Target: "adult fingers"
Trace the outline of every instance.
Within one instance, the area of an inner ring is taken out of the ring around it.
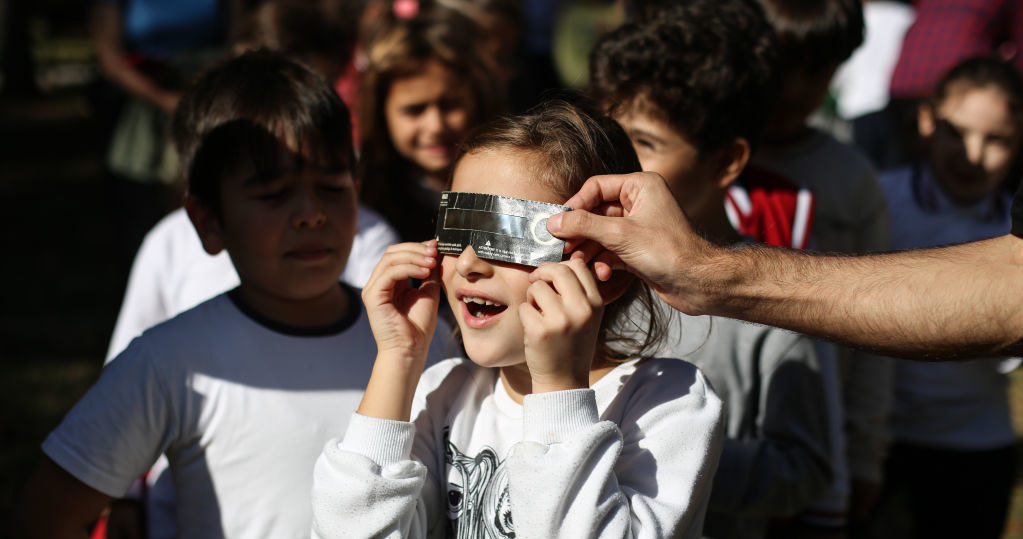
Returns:
[[[589,212],[600,216],[611,217],[624,217],[626,213],[623,207],[618,203],[604,203]],[[591,240],[581,239],[566,239],[564,253],[570,253],[580,248],[582,244],[590,243]]]
[[[577,210],[590,210],[606,202],[619,201],[622,188],[630,175],[601,175],[589,178],[574,196],[563,204]]]
[[[607,217],[594,215],[588,212],[575,211],[551,216],[547,221],[547,230],[553,235],[567,239],[589,239],[602,244],[609,249],[614,249],[615,245],[621,243],[623,228],[628,226],[626,220],[619,217]]]

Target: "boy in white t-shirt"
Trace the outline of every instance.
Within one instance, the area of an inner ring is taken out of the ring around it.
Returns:
[[[354,290],[338,281],[348,259],[356,229],[356,194],[350,171],[354,162],[348,111],[323,78],[278,54],[259,50],[231,60],[205,74],[184,97],[174,122],[187,172],[189,192],[184,205],[207,253],[228,251],[241,285],[145,332],[108,366],[98,381],[43,443],[44,458],[22,495],[15,530],[19,537],[82,536],[104,506],[124,492],[162,453],[167,455],[177,497],[179,537],[301,537],[309,535],[311,468],[328,437],[342,428],[360,399],[377,352],[367,319]]]
[[[165,217],[146,235],[134,261],[121,307],[108,349],[106,361],[110,361],[126,348],[130,341],[147,329],[239,285],[239,278],[227,253],[223,251],[215,255],[206,254],[184,209],[180,208]],[[356,231],[348,261],[341,275],[341,281],[359,289],[364,285],[387,247],[400,241],[397,233],[382,217],[370,208],[359,205]]]

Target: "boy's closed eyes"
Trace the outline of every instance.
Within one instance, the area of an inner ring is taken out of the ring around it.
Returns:
[[[252,178],[243,182],[243,192],[247,197],[263,201],[283,201],[293,194],[297,186],[291,175],[268,178]],[[324,172],[316,183],[314,187],[327,195],[338,194],[354,189],[353,181],[349,172],[336,172],[330,173]]]

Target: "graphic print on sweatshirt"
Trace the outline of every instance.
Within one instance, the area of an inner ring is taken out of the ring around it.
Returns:
[[[449,439],[445,431],[445,460],[448,472],[447,499],[448,514],[454,537],[461,539],[506,539],[515,537],[509,498],[507,469],[492,448],[486,446],[474,457],[463,454]]]

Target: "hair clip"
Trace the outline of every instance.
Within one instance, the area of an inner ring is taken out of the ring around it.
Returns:
[[[392,7],[394,15],[399,19],[411,19],[418,15],[420,7],[418,0],[394,0]]]

